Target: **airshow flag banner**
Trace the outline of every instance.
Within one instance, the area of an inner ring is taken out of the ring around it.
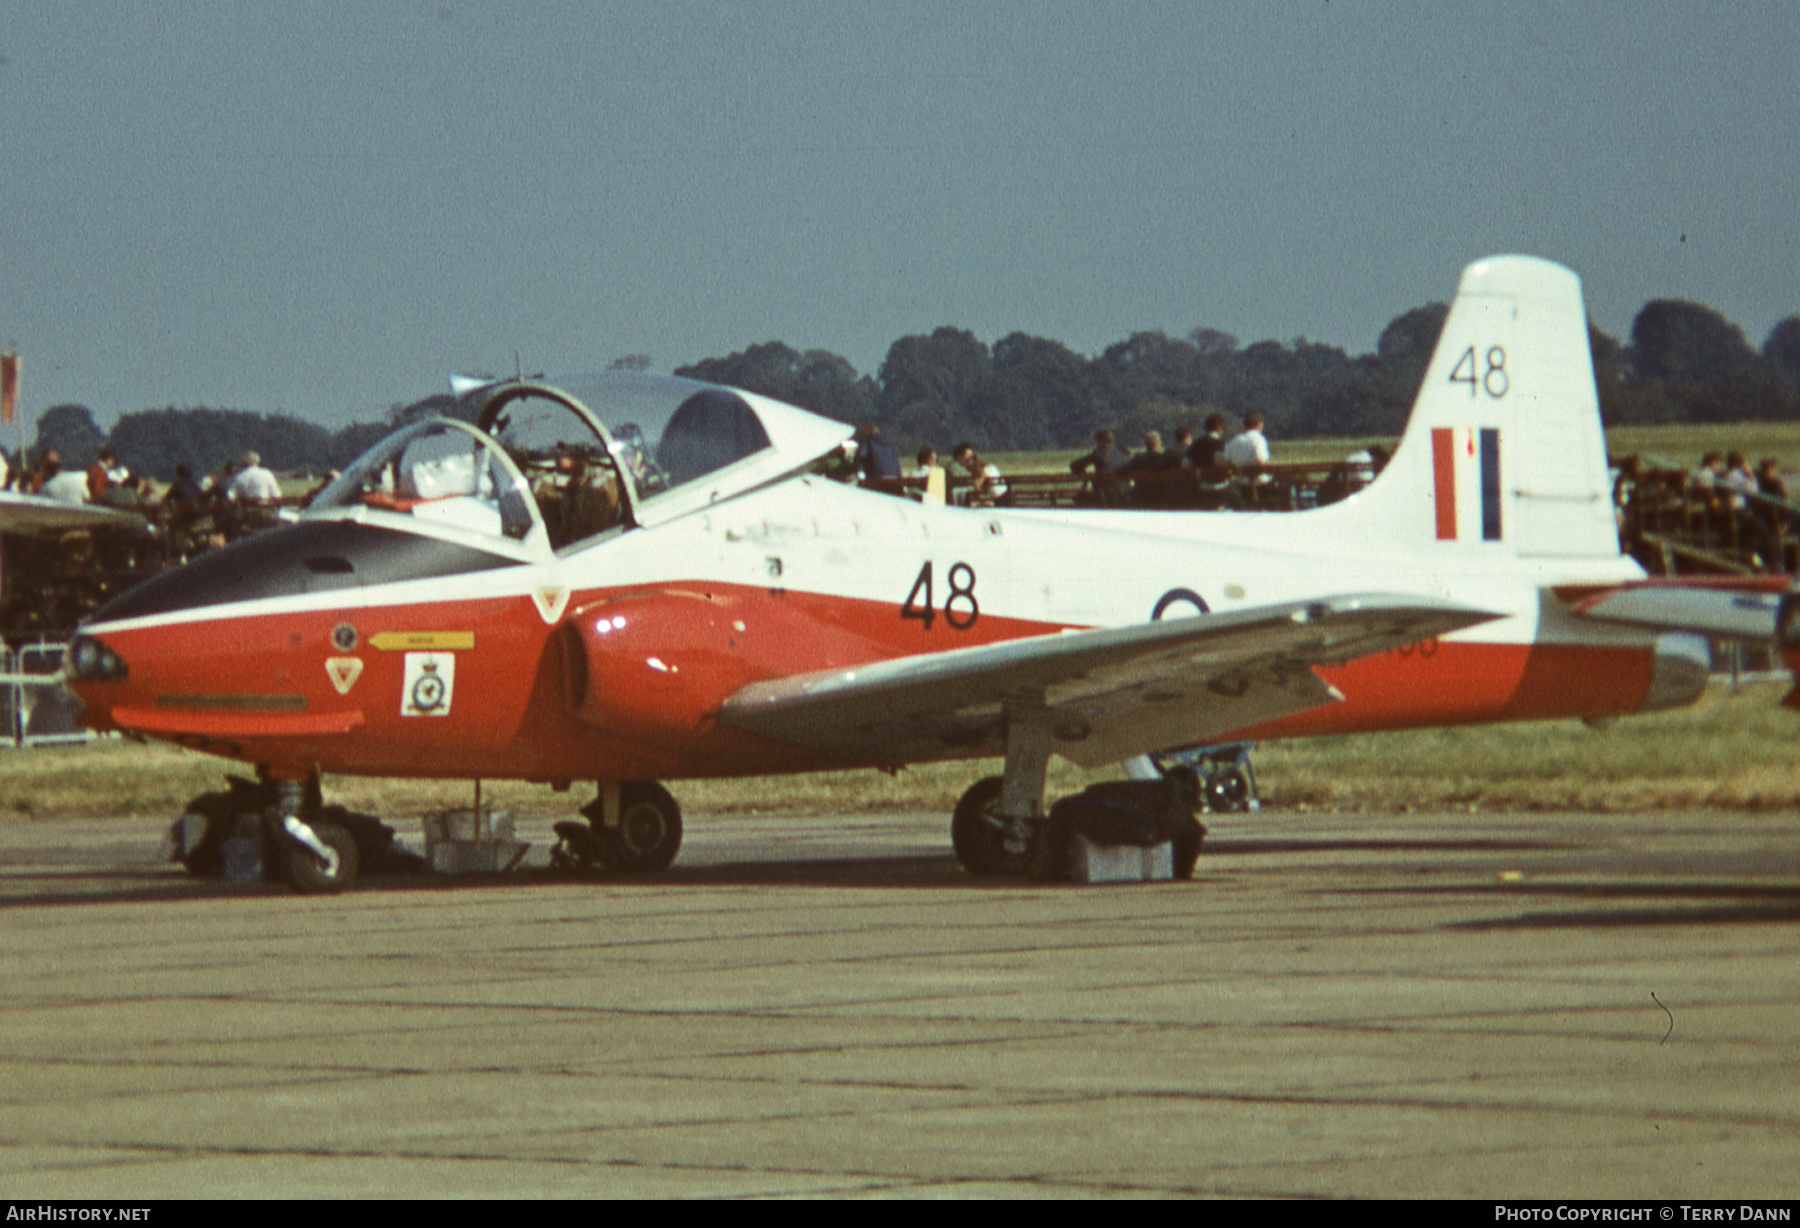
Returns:
[[[0,356],[0,423],[11,424],[14,419],[17,405],[20,364],[19,356],[13,352],[7,352]]]

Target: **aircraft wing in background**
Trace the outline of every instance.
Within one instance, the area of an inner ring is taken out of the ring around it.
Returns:
[[[69,503],[40,496],[6,491],[0,493],[0,532],[20,534],[50,533],[107,526],[123,526],[142,521],[141,517],[133,513],[95,505]]]
[[[1689,632],[1716,638],[1746,641],[1772,641],[1776,638],[1778,610],[1791,582],[1787,576],[1757,576],[1661,578],[1610,586],[1557,588],[1556,594],[1571,605],[1571,612],[1579,617],[1655,630]]]

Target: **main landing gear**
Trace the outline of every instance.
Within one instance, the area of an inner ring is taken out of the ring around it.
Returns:
[[[649,873],[664,870],[675,860],[682,838],[682,821],[679,806],[667,790],[654,782],[602,782],[596,799],[581,810],[588,822],[562,821],[553,826],[561,841],[552,854],[552,865],[572,869],[604,869],[634,873]]]
[[[303,894],[333,893],[348,887],[363,870],[413,868],[418,861],[395,844],[395,832],[372,816],[322,804],[317,776],[305,782],[265,779],[257,782],[230,776],[228,790],[200,795],[190,801],[170,831],[171,860],[180,861],[191,873],[205,877],[258,878],[287,882]]]
[[[1019,822],[1000,811],[1003,777],[989,777],[975,783],[961,798],[952,817],[952,846],[959,863],[972,875],[984,877],[1015,877],[1052,881],[1072,877],[1089,882],[1075,870],[1078,838],[1103,846],[1132,845],[1147,849],[1169,844],[1172,876],[1183,880],[1192,877],[1206,830],[1195,817],[1199,794],[1191,769],[1156,781],[1113,781],[1091,786],[1081,794],[1059,800],[1042,816]]]
[[[1191,878],[1205,831],[1194,815],[1203,806],[1202,783],[1192,767],[1178,766],[1156,780],[1107,782],[1045,809],[1044,797],[1048,760],[1056,731],[1044,706],[1010,701],[1005,707],[1006,733],[1005,775],[977,780],[958,801],[951,822],[952,846],[959,863],[972,875],[1022,877],[1046,881],[1078,876],[1076,854],[1082,838],[1099,845],[1171,846],[1173,877]]]

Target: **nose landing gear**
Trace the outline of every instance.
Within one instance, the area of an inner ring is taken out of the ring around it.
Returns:
[[[169,832],[170,858],[197,876],[286,881],[302,894],[334,893],[350,886],[365,868],[396,868],[414,861],[395,847],[394,831],[372,816],[321,803],[317,778],[306,782],[266,780],[256,782],[230,776],[228,790],[203,794],[191,800]]]
[[[350,832],[339,824],[323,822],[306,825],[296,817],[283,819],[283,829],[290,839],[285,848],[287,878],[300,894],[328,894],[343,890],[354,882],[360,867],[358,847]]]

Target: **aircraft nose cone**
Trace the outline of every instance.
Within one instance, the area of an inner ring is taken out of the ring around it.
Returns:
[[[98,638],[79,633],[70,643],[65,655],[65,674],[70,682],[75,683],[123,681],[129,677],[129,670],[125,660]]]

